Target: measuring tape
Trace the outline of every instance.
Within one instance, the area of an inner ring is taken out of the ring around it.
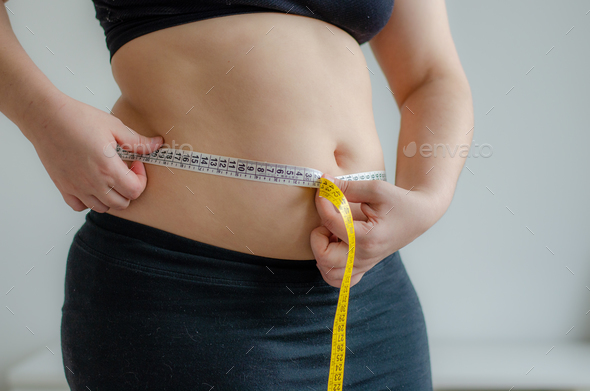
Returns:
[[[340,289],[336,313],[333,328],[332,345],[328,386],[328,391],[341,391],[342,389],[346,344],[346,326],[351,276],[354,262],[355,244],[355,235],[352,214],[347,199],[339,188],[331,181],[325,178],[321,178],[323,172],[310,168],[274,163],[240,159],[191,151],[166,148],[161,148],[149,154],[139,154],[123,150],[118,144],[116,150],[122,160],[138,160],[147,163],[212,174],[271,183],[319,188],[319,195],[329,200],[339,210],[347,231],[349,249],[344,276]],[[385,171],[371,171],[335,177],[344,180],[386,180]]]
[[[331,201],[334,206],[339,209],[342,218],[343,218],[347,232],[349,248],[345,271],[340,290],[336,313],[333,327],[332,346],[329,377],[328,384],[328,391],[341,391],[342,389],[346,344],[345,344],[347,312],[349,299],[350,281],[354,262],[355,242],[355,235],[352,215],[350,209],[348,202],[341,190],[332,182],[325,178],[321,178],[319,195]]]
[[[210,174],[278,184],[306,187],[319,188],[320,184],[321,171],[311,168],[283,164],[241,159],[186,150],[167,148],[161,148],[149,154],[139,154],[124,150],[117,144],[116,151],[123,160],[138,160],[147,163]],[[366,172],[345,175],[335,177],[344,180],[381,180],[386,181],[386,171],[370,171]]]

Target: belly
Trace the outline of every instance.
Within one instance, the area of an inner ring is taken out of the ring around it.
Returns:
[[[365,171],[384,170],[383,155],[373,119],[370,79],[363,54],[355,39],[336,26],[308,17],[268,12],[219,17],[164,29],[134,39],[117,51],[112,60],[113,74],[122,94],[111,111],[132,129],[146,136],[163,136],[166,144],[175,148],[190,146],[195,151],[239,158],[311,167],[333,176]],[[274,258],[302,260],[314,258],[309,241],[311,231],[321,223],[314,201],[315,189],[248,181],[145,164],[148,180],[145,191],[124,210],[109,209],[108,213],[206,243],[236,251]],[[356,218],[361,216],[358,205],[351,205]]]

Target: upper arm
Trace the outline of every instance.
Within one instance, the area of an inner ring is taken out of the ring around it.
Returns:
[[[392,88],[396,102],[400,108],[410,93],[425,82],[441,76],[454,75],[466,80],[451,34],[444,0],[395,0],[391,17],[386,25],[369,43],[377,61]]]

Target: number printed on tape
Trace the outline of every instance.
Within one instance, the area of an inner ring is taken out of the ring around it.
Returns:
[[[123,149],[117,144],[116,151],[121,159],[131,161],[137,160],[151,164],[210,174],[270,183],[304,187],[319,188],[322,172],[316,169],[289,165],[251,160],[215,155],[192,151],[167,148],[161,148],[149,154],[138,154]],[[339,176],[335,177],[342,180],[387,180],[385,171],[370,171]]]

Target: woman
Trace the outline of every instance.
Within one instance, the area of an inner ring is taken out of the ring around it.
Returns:
[[[75,237],[68,256],[62,323],[62,349],[66,375],[72,390],[158,389],[249,390],[322,390],[327,385],[334,314],[349,249],[344,225],[337,210],[313,188],[275,185],[124,161],[110,152],[116,143],[145,154],[163,145],[189,145],[195,151],[247,159],[311,167],[333,176],[384,169],[383,155],[373,120],[369,71],[359,44],[369,42],[402,114],[395,184],[379,181],[350,182],[333,179],[351,203],[357,239],[348,313],[343,390],[432,390],[426,326],[419,301],[397,251],[427,230],[443,215],[451,201],[465,157],[426,153],[428,146],[470,144],[473,124],[471,93],[450,34],[444,1],[383,0],[378,2],[214,1],[143,2],[94,0],[97,16],[106,32],[113,74],[122,93],[109,114],[60,93],[30,60],[12,33],[6,11],[1,12],[0,110],[19,127],[32,144],[67,204],[77,211],[91,209]],[[421,153],[399,153],[414,142]]]

